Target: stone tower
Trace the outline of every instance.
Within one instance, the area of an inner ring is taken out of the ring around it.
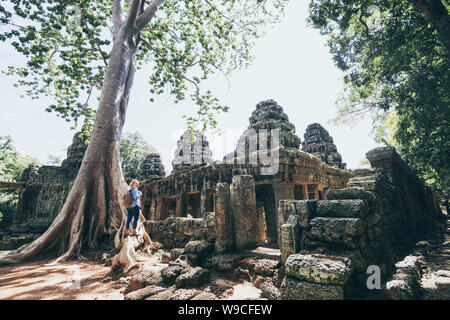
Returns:
[[[84,155],[88,146],[82,138],[82,132],[76,132],[73,138],[72,143],[67,150],[67,158],[61,162],[61,167],[67,171],[67,176],[69,180],[75,178],[81,165]]]
[[[280,148],[291,149],[299,149],[301,141],[299,137],[295,133],[295,126],[289,122],[289,118],[284,112],[282,107],[277,104],[274,100],[267,100],[258,103],[249,120],[250,124],[239,139],[234,153],[234,157],[239,155],[238,151],[243,152],[243,149],[248,150],[249,148],[249,141],[257,141],[257,150],[262,150],[271,148],[271,129],[279,129],[279,144]],[[267,144],[260,145],[261,131],[263,129],[267,130]],[[232,157],[233,154],[228,154],[226,158]]]
[[[304,136],[305,140],[302,144],[302,151],[309,153],[319,158],[328,165],[342,169],[346,169],[346,164],[342,162],[342,157],[338,152],[336,146],[333,142],[333,138],[329,135],[328,131],[324,128],[318,123],[313,123],[315,124],[310,124],[307,128]]]
[[[174,159],[172,162],[173,167],[173,171],[180,171],[207,164],[212,161],[212,153],[209,147],[209,143],[204,135],[200,131],[194,130],[194,136],[192,140],[191,136],[188,130],[182,135],[177,143],[177,147],[174,154]]]
[[[165,172],[164,167],[162,163],[160,155],[156,153],[149,153],[143,157],[138,173],[137,178],[140,181],[148,181],[148,182],[159,179],[163,178],[165,176]]]

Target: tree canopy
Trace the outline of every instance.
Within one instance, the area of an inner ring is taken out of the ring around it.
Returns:
[[[447,199],[449,198],[450,174],[450,119],[449,34],[448,1],[391,0],[347,0],[343,1],[325,0],[313,0],[310,4],[309,22],[327,36],[329,48],[336,65],[345,72],[345,91],[338,102],[339,110],[337,120],[347,122],[356,121],[368,113],[372,114],[378,140],[395,145],[402,155],[418,172],[428,182],[435,183]]]
[[[148,62],[152,64],[152,72],[149,78],[149,89],[152,100],[157,95],[169,92],[178,102],[188,97],[199,106],[198,114],[187,117],[188,126],[193,127],[201,122],[205,129],[208,125],[215,128],[214,112],[228,111],[211,92],[199,86],[212,72],[221,72],[227,75],[230,71],[246,67],[251,60],[251,50],[255,39],[264,34],[264,26],[278,21],[288,0],[254,1],[224,0],[220,1],[166,0],[150,24],[140,31],[136,62],[138,69]],[[35,99],[44,94],[53,97],[55,103],[46,107],[46,111],[53,112],[65,119],[76,123],[82,119],[91,122],[95,113],[95,105],[90,101],[95,92],[101,89],[112,43],[115,26],[112,19],[113,1],[97,0],[37,1],[10,0],[0,3],[0,23],[4,25],[0,33],[0,40],[10,43],[27,60],[24,66],[9,66],[7,74],[18,77],[17,85],[26,86],[28,95]],[[125,10],[129,9],[131,2],[125,0]],[[141,6],[148,5],[153,1],[142,1]]]

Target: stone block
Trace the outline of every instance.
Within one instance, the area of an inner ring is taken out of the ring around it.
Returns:
[[[327,200],[319,201],[317,207],[317,217],[334,217],[355,218],[359,218],[364,217],[369,213],[368,207],[365,201],[360,199],[354,199],[350,200]]]
[[[262,293],[262,296],[270,300],[281,300],[281,294],[279,289],[270,281],[265,281],[260,285],[260,289]]]
[[[233,177],[233,181],[230,190],[230,200],[233,218],[235,241],[235,245],[237,250],[256,248],[259,242],[258,225],[258,219],[256,207],[255,183],[253,177],[248,175],[239,175]]]
[[[363,231],[363,224],[361,219],[357,218],[330,218],[318,217],[311,220],[310,225],[311,229],[307,235],[308,238],[322,242],[337,245],[341,245],[350,249],[355,249],[360,246],[359,239]]]
[[[172,285],[184,269],[182,266],[170,266],[161,270],[161,275],[164,283],[168,285]]]
[[[369,202],[377,200],[376,199],[375,195],[371,192],[365,191],[364,188],[352,187],[354,188],[334,189],[328,190],[326,193],[326,199],[329,200],[335,200],[358,199],[368,200]]]
[[[344,296],[344,290],[343,286],[339,285],[334,285],[318,284],[302,281],[286,276],[283,281],[280,288],[281,296],[281,300],[343,300]]]
[[[166,290],[166,288],[154,285],[155,286],[149,286],[136,291],[129,293],[124,296],[124,300],[143,300],[160,293]]]
[[[287,221],[290,215],[298,216],[298,223],[301,228],[307,228],[310,220],[311,219],[316,216],[317,200],[280,200],[279,207],[279,212],[283,217],[283,221]]]
[[[195,267],[182,274],[176,279],[175,283],[178,288],[185,288],[198,287],[210,281],[210,274],[209,270],[198,267]]]
[[[330,256],[319,254],[294,254],[288,258],[285,264],[285,273],[289,276],[298,279],[314,283],[329,284],[335,284],[344,285],[352,274],[352,269],[351,260],[345,257]]]

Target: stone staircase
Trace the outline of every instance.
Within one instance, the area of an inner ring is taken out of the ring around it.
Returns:
[[[364,253],[373,252],[374,243],[370,240],[376,238],[381,231],[376,229],[379,219],[374,209],[375,196],[361,188],[348,188],[327,191],[327,200],[319,201],[314,205],[309,201],[284,201],[284,207],[290,207],[289,217],[282,227],[282,256],[285,263],[285,277],[281,286],[281,299],[343,299],[347,292],[352,292],[355,282],[352,278],[357,279],[364,272],[370,257],[363,257]],[[361,179],[366,186],[375,179]],[[303,221],[303,225],[297,221]]]

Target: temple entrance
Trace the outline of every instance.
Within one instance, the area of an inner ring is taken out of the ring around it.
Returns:
[[[261,205],[261,209],[263,213],[265,225],[264,229],[264,234],[266,234],[265,241],[269,243],[277,241],[277,207],[275,202],[275,198],[273,186],[269,184],[265,185],[256,185],[255,188],[257,207],[258,210],[258,203],[262,204]]]
[[[305,196],[305,189],[304,191],[305,186],[301,185],[295,185],[294,190],[294,199],[297,200],[305,200],[304,194]]]

